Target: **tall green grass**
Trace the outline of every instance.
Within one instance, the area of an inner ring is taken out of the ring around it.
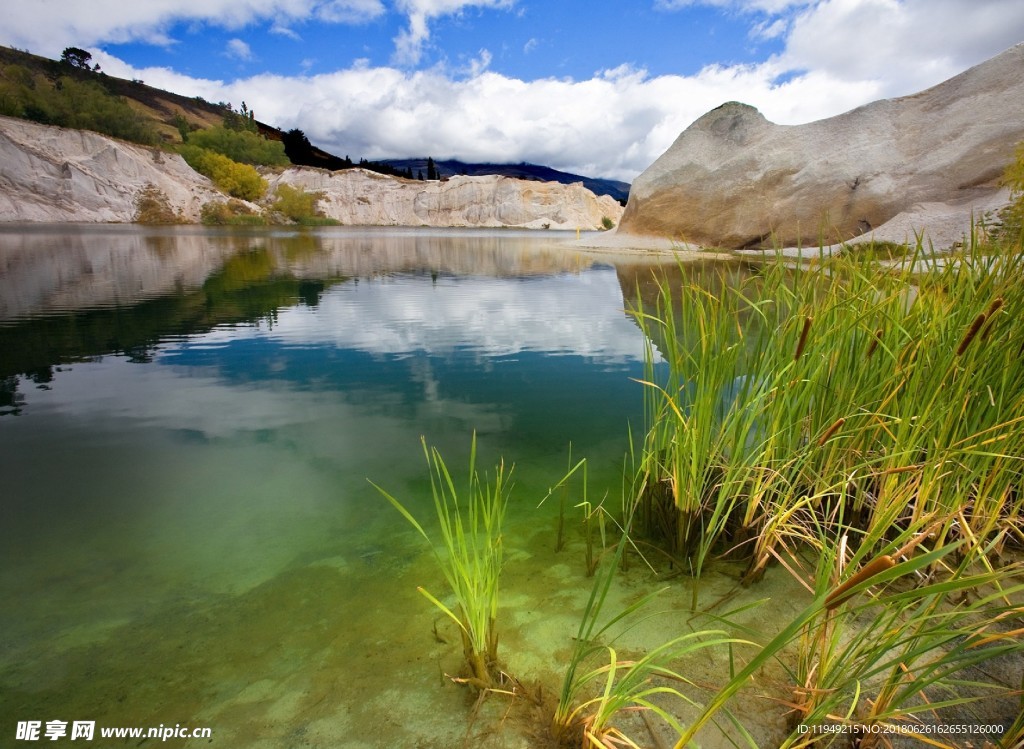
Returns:
[[[883,261],[868,251],[798,267],[779,255],[743,277],[724,278],[716,295],[697,282],[661,283],[653,305],[639,299],[633,313],[651,343],[645,379],[647,429],[641,464],[647,488],[638,505],[647,532],[656,535],[698,578],[711,557],[728,554],[749,559],[745,582],[757,580],[768,564],[790,552],[793,536],[784,529],[799,518],[829,516],[836,502],[846,504],[844,518],[855,528],[868,530],[883,522],[901,529],[925,516],[945,517],[937,535],[997,555],[1006,543],[1020,543],[1024,444],[1024,325],[1021,293],[1024,263],[1020,252],[989,255],[974,244],[958,258],[928,258],[919,243],[915,252],[896,262]]]
[[[467,485],[465,491],[459,491],[438,449],[428,447],[425,439],[420,440],[430,471],[431,488],[440,541],[436,543],[408,509],[384,489],[370,482],[402,515],[428,543],[456,602],[453,609],[422,587],[417,589],[459,627],[468,674],[460,680],[480,690],[491,688],[496,675],[498,638],[497,622],[499,583],[503,555],[502,526],[511,488],[510,473],[500,461],[492,476],[481,477],[476,468],[476,436],[474,432],[471,445]]]
[[[679,265],[682,282],[661,278],[653,296],[639,294],[632,312],[650,342],[644,379],[646,430],[635,485],[642,488],[634,502],[644,532],[656,538],[695,579],[692,605],[696,610],[700,576],[713,557],[746,559],[745,583],[755,582],[775,563],[802,581],[813,600],[707,701],[698,718],[681,730],[677,749],[683,748],[771,660],[781,663],[791,682],[788,703],[793,731],[783,746],[826,745],[835,734],[807,732],[807,727],[844,724],[899,730],[1006,689],[969,675],[986,660],[1009,655],[1021,658],[1021,566],[1004,563],[1009,546],[1018,554],[1024,540],[1022,516],[1024,461],[1024,294],[1023,248],[984,248],[974,237],[963,252],[942,259],[926,253],[920,242],[903,258],[871,250],[800,264],[779,255],[742,274],[727,266],[710,285],[706,270]]]

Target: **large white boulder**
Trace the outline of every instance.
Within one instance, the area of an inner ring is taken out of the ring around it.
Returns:
[[[704,115],[683,132],[667,152],[634,181],[618,234],[663,237],[680,242],[731,248],[828,244],[871,233],[899,215],[906,235],[929,227],[913,224],[909,217],[947,216],[951,209],[967,231],[972,211],[986,210],[1006,197],[998,182],[1019,141],[1024,140],[1024,43],[992,59],[926,91],[911,96],[875,102],[835,117],[798,126],[774,125],[752,107],[732,101]]]

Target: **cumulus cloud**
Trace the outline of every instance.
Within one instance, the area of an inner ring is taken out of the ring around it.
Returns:
[[[791,69],[821,71],[842,81],[881,81],[887,95],[906,93],[934,84],[986,59],[1024,39],[1024,4],[1016,0],[826,0],[794,18],[781,64]]]
[[[386,12],[381,0],[146,0],[142,2],[126,3],[121,0],[50,0],[46,2],[29,2],[11,3],[4,11],[3,43],[55,58],[67,45],[89,47],[105,43],[143,42],[162,45],[174,43],[168,31],[175,22],[196,21],[213,24],[229,29],[239,29],[254,22],[270,20],[282,28],[290,21],[299,21],[313,18],[328,22],[356,22],[372,19]]]
[[[711,65],[692,75],[655,75],[625,64],[598,73],[586,80],[551,78],[524,80],[493,70],[490,53],[483,51],[459,70],[438,66],[422,70],[357,61],[344,70],[294,77],[267,74],[231,81],[195,79],[165,68],[136,69],[97,49],[90,50],[106,72],[211,101],[247,102],[262,120],[285,129],[300,127],[315,144],[338,155],[372,158],[423,156],[497,162],[531,161],[578,173],[631,180],[663,153],[684,128],[710,109],[732,99],[756,106],[773,122],[795,124],[834,115],[876,99],[913,93],[950,77],[1024,39],[1024,3],[1014,0],[751,0],[657,0],[666,12],[695,2],[727,6],[749,18],[751,34],[777,35],[783,50],[756,65]],[[403,42],[412,57],[430,40],[430,24],[438,18],[476,8],[509,9],[514,0],[397,0],[395,6],[410,20]],[[283,15],[280,24],[305,12],[347,9],[369,15],[381,6],[377,0],[318,3],[308,0],[202,0],[202,6],[235,6],[238,19],[272,8]],[[200,0],[152,0],[146,7],[183,8],[199,14]],[[131,26],[133,34],[158,33],[160,26]],[[94,0],[99,7],[113,0]],[[10,9],[15,15],[26,2]]]
[[[439,17],[458,14],[469,8],[493,8],[504,9],[511,8],[517,0],[396,0],[395,6],[408,17],[408,28],[404,29],[394,38],[395,46],[393,62],[401,66],[415,66],[421,59],[424,46],[430,38],[430,22]]]

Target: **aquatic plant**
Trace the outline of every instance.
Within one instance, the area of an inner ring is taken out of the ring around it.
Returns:
[[[506,473],[503,460],[495,467],[493,477],[481,477],[476,469],[476,436],[474,432],[471,445],[467,486],[465,492],[459,491],[439,451],[435,447],[428,448],[425,438],[420,438],[430,471],[431,489],[440,537],[440,543],[434,542],[423,527],[403,504],[378,485],[370,482],[402,515],[428,543],[456,602],[453,609],[422,587],[417,589],[459,627],[468,674],[458,680],[481,690],[491,688],[496,674],[498,639],[497,623],[499,580],[502,564],[502,526],[511,488],[511,469]]]
[[[804,582],[812,589],[813,600],[752,657],[705,705],[700,714],[681,733],[675,749],[687,747],[701,729],[771,660],[780,663],[791,678],[792,699],[788,702],[791,732],[780,747],[825,746],[856,733],[869,739],[879,727],[917,737],[912,727],[945,710],[1012,691],[1005,686],[966,678],[962,675],[992,659],[1024,653],[1018,632],[1005,627],[1024,612],[1013,600],[1024,593],[1024,585],[1014,580],[1021,572],[1020,564],[991,571],[978,566],[978,557],[949,563],[966,544],[962,541],[940,543],[934,531],[942,525],[940,519],[925,519],[883,543],[883,533],[863,536],[857,544],[840,516],[829,526],[816,527],[815,569]],[[837,725],[847,726],[845,733],[833,729]]]
[[[652,698],[674,698],[691,705],[697,705],[680,687],[667,684],[693,685],[691,680],[670,666],[674,661],[702,650],[741,642],[721,630],[695,631],[678,636],[656,647],[634,660],[621,660],[613,644],[636,622],[636,615],[647,607],[664,589],[647,594],[603,620],[603,611],[623,556],[630,543],[627,521],[612,556],[596,575],[573,645],[551,721],[551,734],[558,744],[566,746],[577,745],[605,749],[621,746],[639,747],[614,721],[625,712],[638,710],[653,712],[679,733],[683,730],[674,715]]]
[[[784,530],[796,516],[827,517],[837,500],[847,504],[846,520],[857,529],[875,528],[897,504],[907,510],[896,514],[896,530],[925,516],[946,518],[938,536],[999,552],[1005,543],[1023,541],[1020,486],[1024,464],[1024,372],[1015,363],[1024,344],[1024,328],[1016,290],[1024,279],[1024,261],[1019,253],[987,254],[975,243],[953,262],[926,257],[920,240],[913,254],[897,263],[880,261],[868,247],[854,257],[820,258],[809,267],[796,267],[779,255],[747,274],[722,269],[716,293],[694,280],[677,287],[660,279],[652,308],[639,298],[632,313],[649,339],[645,385],[647,431],[640,466],[647,487],[638,504],[645,531],[659,538],[698,578],[710,557],[724,553],[749,559],[745,580],[753,583],[795,537]]]

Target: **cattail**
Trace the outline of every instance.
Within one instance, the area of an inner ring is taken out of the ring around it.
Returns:
[[[835,589],[825,600],[825,609],[831,611],[852,597],[851,589],[865,581],[895,566],[895,562],[890,555],[882,555],[869,562],[842,584]]]
[[[799,360],[803,352],[808,336],[813,321],[813,317],[809,316],[805,318],[805,319],[802,331],[798,343],[794,357],[794,361]]]
[[[820,449],[834,434],[837,431],[845,424],[845,418],[840,417],[828,428],[819,440],[817,445]]]
[[[987,340],[993,329],[995,324],[995,314],[1002,306],[1005,300],[1001,297],[996,297],[991,303],[985,314],[987,315],[988,321],[982,332],[982,341]]]
[[[957,348],[956,353],[957,357],[961,356],[966,350],[979,331],[981,327],[985,322],[987,318],[987,314],[983,312],[976,317],[971,326]]]
[[[883,329],[879,327],[875,332],[866,352],[866,358],[870,359],[881,340]]]

